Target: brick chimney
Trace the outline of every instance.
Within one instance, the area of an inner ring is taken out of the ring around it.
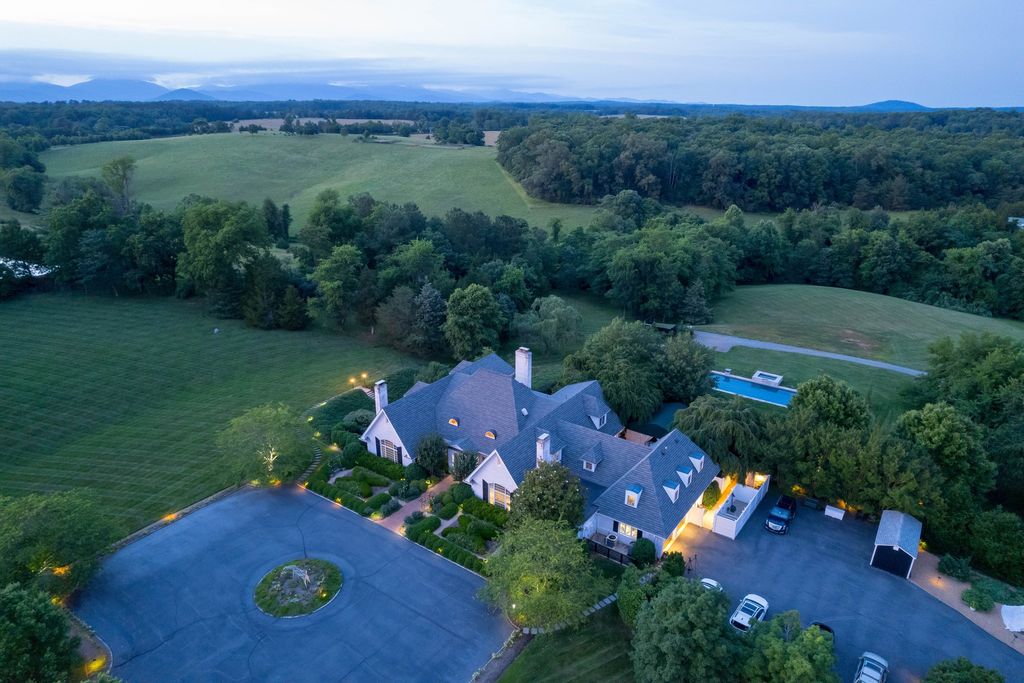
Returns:
[[[521,383],[528,387],[532,387],[532,352],[526,347],[519,347],[515,353],[515,379]]]
[[[536,444],[536,456],[537,464],[544,463],[552,463],[552,457],[550,449],[550,436],[546,431],[537,437]]]
[[[375,413],[380,413],[388,404],[387,381],[382,379],[375,382],[373,391],[374,393]]]

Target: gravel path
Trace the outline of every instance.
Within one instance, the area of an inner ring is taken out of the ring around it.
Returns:
[[[746,347],[826,358],[854,363],[916,377],[926,375],[923,371],[880,361],[808,348],[701,331],[695,331],[694,335],[696,340],[703,345],[718,351],[726,352],[736,346]]]

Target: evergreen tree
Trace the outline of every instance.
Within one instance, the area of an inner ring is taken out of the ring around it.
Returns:
[[[712,310],[708,304],[703,283],[699,278],[686,288],[681,309],[681,317],[683,322],[687,324],[706,324],[712,321]]]
[[[297,287],[293,285],[287,285],[277,311],[277,316],[280,327],[286,330],[302,330],[308,326],[309,321],[306,302],[301,296]]]
[[[414,316],[410,343],[414,350],[423,355],[431,355],[444,352],[447,345],[444,334],[443,328],[446,318],[447,304],[441,294],[430,282],[425,282],[413,301]]]

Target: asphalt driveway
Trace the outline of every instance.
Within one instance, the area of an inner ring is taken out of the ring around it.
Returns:
[[[134,543],[109,557],[74,609],[104,639],[113,652],[114,674],[128,681],[467,681],[512,632],[505,619],[490,613],[475,597],[483,579],[376,525],[299,488],[245,491],[217,502]],[[252,602],[253,589],[266,572],[286,561],[305,556],[320,558],[337,563],[344,575],[344,585],[334,601],[310,616],[278,620],[261,612]]]
[[[939,660],[961,656],[1001,672],[1008,681],[1024,681],[1024,657],[986,633],[971,622],[908,581],[869,566],[876,526],[848,519],[841,521],[825,517],[822,512],[801,507],[787,536],[774,536],[760,527],[775,495],[771,491],[735,541],[689,525],[681,535],[683,554],[695,557],[695,574],[720,580],[735,606],[746,593],[758,593],[770,602],[769,616],[791,609],[798,609],[805,624],[818,620],[832,627],[836,634],[837,670],[843,682],[852,679],[860,654],[867,649],[889,660],[893,680],[902,683],[916,681]]]

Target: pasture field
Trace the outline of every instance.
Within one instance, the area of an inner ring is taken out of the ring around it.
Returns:
[[[217,491],[227,484],[213,439],[229,420],[252,406],[280,401],[300,411],[316,402],[345,390],[351,373],[367,371],[373,378],[416,362],[354,336],[313,330],[301,332],[261,331],[245,327],[241,321],[216,320],[203,315],[201,302],[184,302],[171,299],[122,299],[46,294],[19,297],[0,307],[0,496],[85,486],[95,490],[108,510],[129,531]]]
[[[343,197],[367,191],[377,199],[401,203],[413,201],[428,215],[442,215],[453,207],[495,215],[505,214],[525,219],[533,226],[545,227],[550,219],[561,217],[567,228],[588,224],[595,211],[594,207],[554,204],[532,199],[499,167],[494,147],[454,147],[397,137],[385,137],[375,143],[357,142],[355,136],[326,135],[300,136],[266,133],[254,135],[236,133],[97,143],[51,149],[40,155],[52,179],[75,175],[98,176],[103,163],[128,154],[138,162],[134,188],[139,199],[161,209],[171,209],[185,196],[192,193],[218,198],[258,203],[268,196],[279,204],[289,202],[294,216],[293,231],[297,231],[303,224],[316,195],[324,189],[336,189]]]
[[[851,290],[804,285],[765,285],[740,287],[714,304],[714,323],[699,328],[709,331],[836,352],[886,361],[918,369],[927,369],[927,348],[932,342],[946,336],[957,338],[964,332],[988,332],[1024,340],[1024,322],[973,315],[881,295]]]

